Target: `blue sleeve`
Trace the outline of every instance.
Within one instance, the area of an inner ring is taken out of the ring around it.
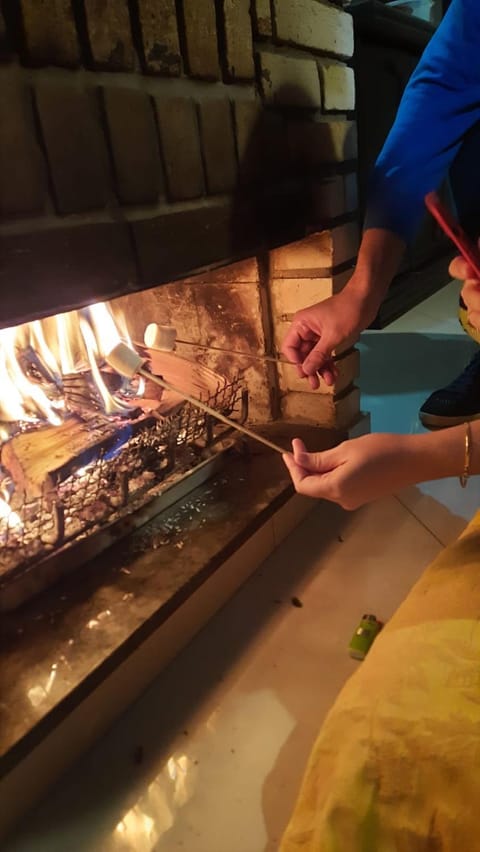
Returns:
[[[395,121],[374,167],[369,190],[365,228],[384,228],[399,234],[408,244],[414,238],[424,212],[423,200],[426,193],[439,187],[462,144],[462,140],[470,128],[480,120],[480,0],[453,0],[446,15],[426,48],[420,61],[405,90]]]

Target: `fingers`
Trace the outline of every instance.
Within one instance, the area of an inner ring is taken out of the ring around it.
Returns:
[[[332,351],[334,347],[326,336],[322,336],[320,340],[313,347],[304,361],[302,366],[305,374],[312,376],[319,372],[325,378],[324,372],[331,375],[334,369],[332,358]]]
[[[293,439],[292,444],[293,454],[293,458],[297,466],[301,468],[306,474],[316,475],[332,471],[338,466],[338,453],[336,448],[321,452],[313,453],[309,453],[301,439]]]
[[[454,278],[460,280],[474,279],[475,275],[474,271],[466,261],[460,256],[456,256],[451,262],[449,266],[449,274]]]
[[[320,374],[324,380],[327,386],[333,386],[338,377],[338,369],[335,364],[333,360],[331,360],[320,370]]]
[[[296,364],[302,364],[308,354],[318,339],[318,334],[316,334],[303,323],[300,319],[294,318],[291,326],[283,342],[281,349],[286,358]]]
[[[325,499],[341,504],[337,472],[338,474],[342,465],[342,457],[338,451],[338,447],[319,453],[308,453],[302,439],[293,439],[292,444],[292,454],[284,453],[283,458],[292,479],[295,488],[297,492],[306,496]]]
[[[474,329],[479,330],[480,328],[480,282],[477,280],[470,280],[472,279],[466,281],[462,289],[461,294],[463,300],[467,308],[467,318],[469,323]]]
[[[299,378],[306,378],[313,391],[320,387],[320,378],[322,378],[327,386],[333,386],[338,377],[338,369],[333,361],[329,361],[323,368],[310,375],[306,373],[303,364],[296,367]]]
[[[300,314],[295,317],[282,345],[282,352],[287,359],[295,364],[299,377],[307,379],[311,388],[315,390],[320,386],[319,376],[323,379],[328,386],[333,386],[338,374],[332,358],[332,351],[336,343],[329,338],[320,328],[314,331],[307,320]]]
[[[287,453],[282,456],[290,474],[296,491],[300,494],[317,499],[321,498],[333,501],[337,500],[332,491],[332,486],[329,480],[328,474],[312,474],[305,470],[297,463],[292,455]]]
[[[282,457],[285,464],[290,474],[295,490],[299,493],[305,493],[303,489],[303,482],[309,474],[301,467],[296,462],[293,456],[286,452]]]
[[[476,331],[480,331],[480,311],[472,311],[468,313],[468,322]]]
[[[477,280],[467,279],[464,284],[461,291],[461,295],[468,309],[473,311],[480,310],[480,281]]]
[[[292,446],[294,458],[297,459],[298,455],[302,453],[306,453],[307,451],[306,447],[302,439],[294,438],[292,441]]]
[[[315,462],[315,459],[318,454],[308,452],[304,443],[302,440],[297,438],[292,440],[292,444],[293,458],[297,466],[302,468],[305,473],[318,473],[318,469]]]

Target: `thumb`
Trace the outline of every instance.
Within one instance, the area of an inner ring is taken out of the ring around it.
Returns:
[[[331,340],[327,335],[323,335],[310,352],[303,363],[302,368],[305,375],[314,375],[318,372],[321,372],[324,367],[332,361],[332,351],[339,342]]]
[[[448,270],[452,278],[463,281],[476,278],[475,272],[472,268],[462,257],[458,256],[453,259],[450,264]]]
[[[339,463],[338,453],[337,448],[321,452],[308,453],[302,439],[294,439],[292,442],[293,456],[296,465],[305,471],[310,474],[320,474],[328,472],[336,468]]]

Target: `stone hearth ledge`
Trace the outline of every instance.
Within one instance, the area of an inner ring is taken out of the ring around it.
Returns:
[[[144,526],[13,613],[2,615],[0,641],[0,839],[42,795],[68,766],[84,752],[135,699],[304,517],[314,503],[295,494],[280,457],[258,445],[249,446],[247,455],[233,451],[223,470]],[[300,433],[312,449],[327,449],[346,436],[334,431],[294,427],[292,433],[284,422],[261,431],[287,446],[290,435]],[[369,430],[368,416],[353,430],[353,434]]]

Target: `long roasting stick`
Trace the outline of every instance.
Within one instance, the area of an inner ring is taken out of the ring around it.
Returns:
[[[249,359],[264,362],[281,363],[295,366],[294,362],[288,360],[278,356],[274,356],[266,354],[256,354],[234,349],[221,348],[216,346],[197,343],[177,338],[177,343],[215,352],[241,356]]]
[[[144,342],[147,348],[155,349],[159,351],[174,351],[176,343],[190,346],[208,351],[213,351],[223,353],[230,355],[238,355],[246,358],[263,362],[292,364],[294,363],[280,356],[276,356],[265,354],[258,354],[245,351],[197,343],[183,339],[177,337],[177,332],[175,327],[171,325],[160,325],[156,323],[150,323],[145,330],[144,338]]]
[[[106,356],[105,360],[117,373],[131,379],[137,374],[146,378],[163,388],[181,395],[186,401],[228,426],[233,428],[258,442],[283,455],[287,451],[257,433],[225,416],[197,398],[191,396],[163,379],[156,376],[146,369],[144,360],[124,343],[120,343]]]
[[[144,342],[147,347],[154,350],[161,351],[174,352],[176,343],[178,343],[202,349],[206,351],[211,351],[223,353],[230,355],[236,355],[260,362],[269,362],[277,364],[285,364],[293,366],[298,366],[297,364],[281,356],[274,356],[266,354],[259,354],[238,350],[197,343],[183,339],[177,338],[177,332],[175,327],[171,325],[160,325],[156,323],[151,323],[145,328]],[[335,367],[332,363],[332,371],[336,371]]]

